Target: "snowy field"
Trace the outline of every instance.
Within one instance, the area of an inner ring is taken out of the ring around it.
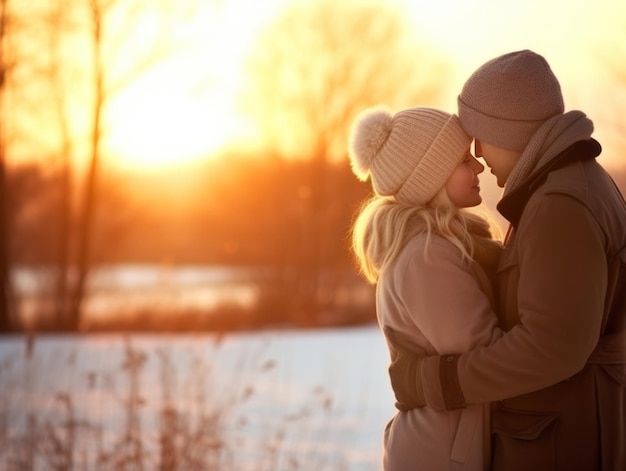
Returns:
[[[9,469],[131,469],[196,469],[268,471],[293,470],[373,471],[380,469],[381,437],[384,426],[394,412],[393,397],[387,378],[387,352],[377,326],[356,328],[303,331],[266,331],[217,337],[212,335],[51,336],[39,337],[29,344],[23,337],[5,337],[0,343],[0,469]]]

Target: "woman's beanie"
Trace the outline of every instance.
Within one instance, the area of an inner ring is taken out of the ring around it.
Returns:
[[[466,132],[479,140],[498,147],[519,152],[523,151],[532,136],[543,123],[551,117],[564,112],[564,105],[559,83],[546,60],[541,56],[529,50],[523,50],[500,56],[486,63],[475,71],[465,83],[461,93],[458,98],[458,112],[461,123]]]
[[[350,138],[350,159],[354,173],[364,182],[370,176],[374,191],[380,196],[393,196],[399,201],[415,204],[423,205],[430,201],[443,186],[454,169],[459,163],[469,148],[472,139],[463,131],[457,116],[433,108],[412,108],[401,111],[394,115],[386,108],[372,108],[361,113],[354,122]]]

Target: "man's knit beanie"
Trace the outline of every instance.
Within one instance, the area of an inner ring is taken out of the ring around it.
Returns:
[[[387,109],[379,107],[366,110],[359,115],[354,122],[350,137],[350,157],[352,168],[357,177],[363,181],[370,177],[375,194],[382,196],[394,196],[398,201],[425,206],[444,185],[450,175],[469,149],[471,139],[463,130],[457,116],[432,108],[412,108],[401,111],[394,115]]]
[[[458,112],[462,126],[472,137],[498,147],[519,152],[523,151],[532,136],[545,121],[554,116],[564,112],[564,105],[559,83],[546,60],[541,56],[529,50],[523,50],[503,55],[489,61],[475,71],[465,83],[461,93],[458,98]]]

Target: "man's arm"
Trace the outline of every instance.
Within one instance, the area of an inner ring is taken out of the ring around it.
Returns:
[[[413,361],[407,368],[416,368],[415,381],[421,382],[425,404],[439,410],[460,407],[467,403],[491,402],[541,389],[566,379],[581,370],[599,338],[606,291],[607,271],[603,234],[590,212],[575,199],[562,195],[547,195],[536,204],[526,208],[526,220],[516,236],[520,260],[520,276],[517,299],[520,322],[491,346],[479,348],[459,355],[432,356]],[[404,372],[392,364],[389,371],[398,402],[406,405],[416,402],[414,385],[408,384]],[[407,361],[397,363],[407,367]]]

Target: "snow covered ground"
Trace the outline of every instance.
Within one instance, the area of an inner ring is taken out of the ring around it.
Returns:
[[[393,397],[387,378],[387,352],[377,326],[342,329],[265,331],[218,336],[211,335],[51,336],[39,337],[30,345],[21,337],[8,337],[0,341],[0,462],[8,469],[30,459],[36,469],[48,469],[51,462],[71,455],[74,469],[108,469],[117,455],[148,469],[158,468],[164,461],[163,448],[173,449],[180,465],[191,449],[216,469],[243,470],[331,470],[372,471],[380,469],[382,429],[394,412]]]

